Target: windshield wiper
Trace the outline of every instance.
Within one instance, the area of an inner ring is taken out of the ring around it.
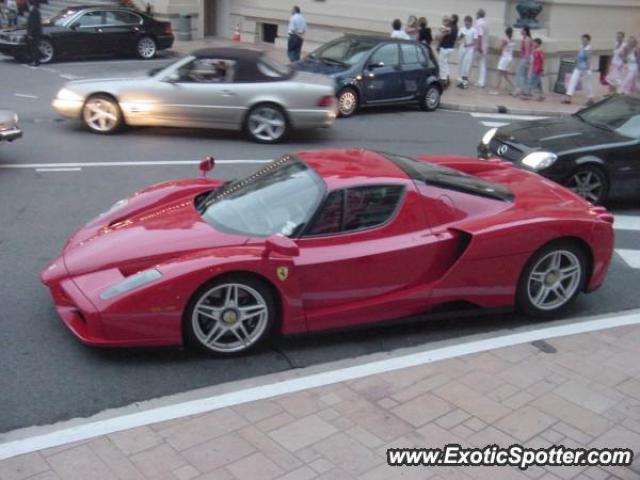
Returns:
[[[237,179],[233,179],[225,182],[221,185],[219,187],[215,188],[210,192],[206,195],[204,195],[196,205],[196,209],[202,214],[206,209],[215,196],[221,193],[226,189],[233,183],[237,181]]]

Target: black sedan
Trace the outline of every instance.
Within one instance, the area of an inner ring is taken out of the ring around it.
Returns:
[[[442,91],[438,76],[437,63],[430,48],[414,41],[397,40],[386,37],[355,35],[346,35],[320,47],[300,61],[291,65],[295,70],[326,74],[334,79],[338,102],[339,114],[343,117],[351,117],[360,107],[396,104],[417,103],[425,110],[435,110],[439,107]]]
[[[522,168],[534,171],[567,187],[594,204],[601,204],[611,198],[631,196],[640,194],[640,97],[615,95],[570,116],[551,119],[517,122],[487,132],[478,147],[478,153],[481,158],[498,157],[509,161]]]
[[[43,35],[39,45],[41,56],[40,63],[47,63],[66,56],[82,56],[127,53],[135,54],[144,59],[153,58],[158,50],[166,49],[172,46],[174,39],[170,23],[156,20],[142,13],[126,8],[103,6],[79,6],[65,9],[43,24]],[[22,28],[0,31],[0,52],[21,61],[28,57],[28,47],[26,43],[26,30]]]

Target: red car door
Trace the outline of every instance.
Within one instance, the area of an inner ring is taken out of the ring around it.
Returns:
[[[429,284],[441,275],[443,266],[455,255],[454,238],[446,235],[434,236],[425,220],[418,196],[412,184],[401,185],[379,185],[353,188],[333,191],[327,198],[306,235],[298,241],[300,255],[295,258],[295,269],[309,330],[324,329],[391,319],[422,312],[429,308]]]

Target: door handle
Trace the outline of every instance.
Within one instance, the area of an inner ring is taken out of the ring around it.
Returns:
[[[222,90],[220,93],[221,96],[226,96],[231,97],[229,96],[234,96],[237,94],[230,90]]]

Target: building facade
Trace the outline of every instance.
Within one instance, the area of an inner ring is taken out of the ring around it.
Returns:
[[[287,25],[292,6],[297,3],[310,26],[303,47],[307,51],[346,32],[389,34],[392,20],[399,17],[404,23],[410,14],[427,18],[431,27],[437,28],[445,14],[457,13],[461,19],[466,15],[473,15],[480,8],[485,9],[490,26],[492,51],[489,64],[492,69],[496,67],[500,40],[506,26],[514,25],[518,17],[516,6],[519,0],[260,0],[149,0],[157,17],[175,19],[182,15],[189,15],[191,19],[191,36],[196,39],[211,36],[229,38],[238,27],[243,41],[272,43],[283,48],[287,38]],[[542,27],[532,34],[542,39],[547,60],[546,71],[548,79],[555,78],[562,58],[573,56],[579,47],[581,33],[590,33],[593,38],[594,55],[609,55],[617,31],[624,31],[628,34],[640,35],[640,0],[542,0],[543,9],[538,19]],[[597,60],[593,66],[597,68]]]

